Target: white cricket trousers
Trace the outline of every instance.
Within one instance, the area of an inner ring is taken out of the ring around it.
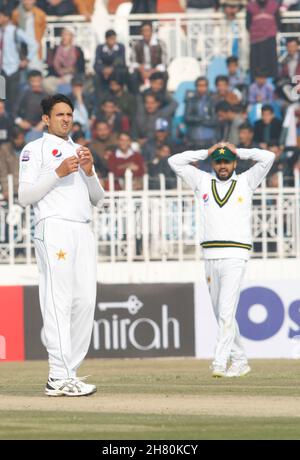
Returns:
[[[92,333],[96,295],[96,260],[94,236],[89,224],[55,218],[47,218],[39,222],[35,231],[35,248],[39,274],[39,297],[44,326],[45,341],[49,357],[49,377],[56,379],[75,378],[77,370],[84,358],[88,350]]]
[[[211,260],[205,260],[205,267],[206,277],[214,312],[218,325],[218,333],[213,366],[219,366],[226,367],[229,361],[248,362],[242,344],[238,325],[235,318],[240,294],[240,290],[245,271],[247,261],[242,259],[213,259]]]

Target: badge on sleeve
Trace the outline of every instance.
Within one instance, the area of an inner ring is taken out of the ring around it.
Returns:
[[[26,162],[30,160],[30,151],[28,150],[24,150],[26,151],[23,151],[21,158],[22,163],[23,162]]]

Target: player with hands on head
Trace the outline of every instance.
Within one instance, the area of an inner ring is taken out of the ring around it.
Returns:
[[[214,145],[207,150],[186,151],[182,153],[171,156],[168,161],[170,166],[178,176],[182,178],[193,190],[195,194],[196,205],[200,207],[200,216],[201,242],[205,264],[206,279],[214,312],[218,325],[218,334],[214,358],[211,368],[213,377],[239,377],[250,373],[250,368],[241,341],[238,324],[235,318],[240,294],[240,290],[252,246],[251,241],[251,217],[252,197],[254,192],[261,183],[268,173],[276,157],[272,152],[255,148],[251,149],[240,149],[225,141]],[[237,175],[235,171],[239,158],[256,162],[251,168],[241,174]],[[192,164],[200,160],[204,160],[211,157],[213,173],[208,173],[200,170]]]

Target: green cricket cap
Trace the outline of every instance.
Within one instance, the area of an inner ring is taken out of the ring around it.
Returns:
[[[237,157],[228,147],[224,146],[225,147],[216,148],[218,149],[214,150],[211,156],[213,160],[217,161],[223,159],[231,162],[237,160]]]

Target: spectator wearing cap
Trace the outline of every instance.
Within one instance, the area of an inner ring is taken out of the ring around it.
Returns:
[[[106,177],[108,173],[108,158],[107,151],[114,151],[116,148],[118,140],[118,135],[112,132],[110,126],[106,122],[102,121],[98,121],[95,126],[94,135],[93,139],[90,145],[90,149],[93,155],[96,171],[100,173],[102,177]]]
[[[273,87],[267,80],[267,72],[263,70],[257,70],[255,73],[255,81],[250,85],[249,92],[248,100],[250,104],[254,104],[259,103],[265,104],[272,103],[274,98],[274,91]]]
[[[270,77],[276,78],[278,73],[277,47],[276,42],[276,36],[279,29],[280,31],[280,14],[279,12],[280,2],[273,0],[252,0],[248,2],[246,18],[246,26],[250,36],[250,73],[253,80],[256,69],[261,68],[266,68],[267,76]]]
[[[18,127],[14,127],[12,130],[10,139],[6,143],[1,143],[0,148],[0,178],[1,192],[7,202],[8,198],[8,175],[12,174],[13,178],[13,185],[14,197],[18,196],[19,168],[19,160],[20,154],[26,144],[25,139],[25,134],[23,130]]]
[[[45,126],[42,120],[42,116],[41,101],[47,97],[47,93],[43,90],[43,78],[41,72],[37,70],[32,70],[28,75],[28,79],[29,89],[25,91],[25,92],[20,100],[17,110],[17,116],[15,120],[15,124],[22,128],[26,134],[26,142],[30,142],[43,136],[43,131]]]
[[[155,132],[153,137],[149,139],[142,145],[141,152],[144,159],[146,163],[151,162],[154,158],[158,149],[164,145],[168,145],[172,151],[173,146],[170,142],[169,135],[169,124],[167,120],[162,118],[158,118],[155,123]]]
[[[33,59],[29,64],[29,68],[32,68],[42,70],[42,41],[44,34],[46,30],[47,22],[46,15],[44,11],[36,6],[36,0],[22,0],[19,6],[13,11],[12,16],[12,21],[15,25],[20,27],[29,36],[37,42],[39,48],[38,51]]]
[[[139,91],[141,85],[145,86],[149,86],[149,79],[153,73],[157,71],[164,72],[166,71],[167,57],[165,44],[154,35],[151,22],[144,22],[141,27],[141,31],[142,39],[137,42],[132,48],[131,61],[130,87],[131,91],[137,94]]]
[[[123,80],[120,75],[113,74],[109,80],[109,87],[110,93],[114,100],[117,106],[122,113],[128,117],[130,125],[134,119],[136,112],[136,97],[127,91],[123,82]]]
[[[60,45],[49,51],[48,52],[47,62],[49,71],[49,76],[45,78],[44,83],[45,90],[49,94],[55,94],[58,90],[59,85],[65,85],[69,86],[69,92],[70,90],[70,85],[72,78],[76,75],[85,75],[85,65],[84,54],[80,47],[74,45],[74,31],[68,28],[63,28],[61,35],[61,40]]]
[[[135,151],[132,147],[132,141],[130,135],[127,133],[120,133],[118,139],[118,145],[116,149],[113,153],[109,158],[108,163],[109,171],[114,173],[115,177],[119,179],[119,183],[123,189],[124,183],[124,179],[126,170],[128,169],[132,172],[133,176],[133,188],[137,189],[141,188],[142,184],[142,177],[146,171],[144,161],[142,156],[139,152]]]
[[[111,29],[105,32],[105,43],[97,46],[94,67],[96,75],[96,87],[100,93],[104,91],[108,93],[109,81],[110,77],[114,74],[121,78],[125,83],[127,80],[127,70],[125,58],[125,46],[117,41],[117,33]]]
[[[270,146],[279,146],[282,126],[281,120],[277,119],[274,114],[274,111],[271,105],[266,104],[262,108],[262,118],[255,122],[254,129],[254,141],[258,143],[260,148],[266,149]]]
[[[71,0],[37,0],[37,6],[47,13],[47,15],[60,16],[71,15],[76,14],[76,10],[75,6]]]
[[[192,148],[207,148],[215,143],[217,121],[215,111],[215,104],[211,95],[209,92],[208,81],[205,77],[199,77],[195,82],[196,91],[194,95],[186,100],[186,105],[184,119],[187,129],[187,143]]]
[[[24,31],[14,25],[10,21],[10,12],[5,9],[0,9],[0,69],[1,75],[5,77],[6,83],[6,110],[10,116],[15,117],[17,103],[20,90],[20,74],[22,69],[27,69],[28,63],[35,57],[38,47],[36,41],[26,35]],[[25,55],[20,53],[20,48],[24,45],[27,49]]]
[[[133,128],[134,135],[139,141],[141,145],[149,138],[154,137],[155,131],[155,123],[158,118],[163,118],[167,120],[169,125],[169,130],[171,130],[171,120],[175,110],[167,108],[161,108],[161,103],[159,97],[154,93],[150,93],[144,96],[144,103],[138,106],[138,110]]]
[[[236,89],[232,90],[230,88],[229,82],[229,78],[224,75],[220,75],[215,78],[216,91],[213,95],[213,100],[214,98],[215,103],[223,102],[227,102],[231,105],[236,105],[240,103],[242,97],[240,92]]]
[[[170,93],[167,92],[166,85],[166,74],[163,72],[154,72],[149,79],[150,87],[142,92],[142,97],[139,97],[139,102],[141,103],[143,97],[147,94],[151,93],[155,94],[159,97],[162,109],[166,109],[171,111],[176,110],[178,104],[173,98]]]
[[[149,189],[159,189],[161,184],[160,179],[160,175],[163,175],[164,177],[166,189],[171,189],[176,187],[177,181],[176,177],[174,173],[171,169],[169,165],[168,160],[171,154],[171,150],[169,144],[163,144],[158,146],[155,152],[155,155],[151,161],[147,164],[149,179]]]

